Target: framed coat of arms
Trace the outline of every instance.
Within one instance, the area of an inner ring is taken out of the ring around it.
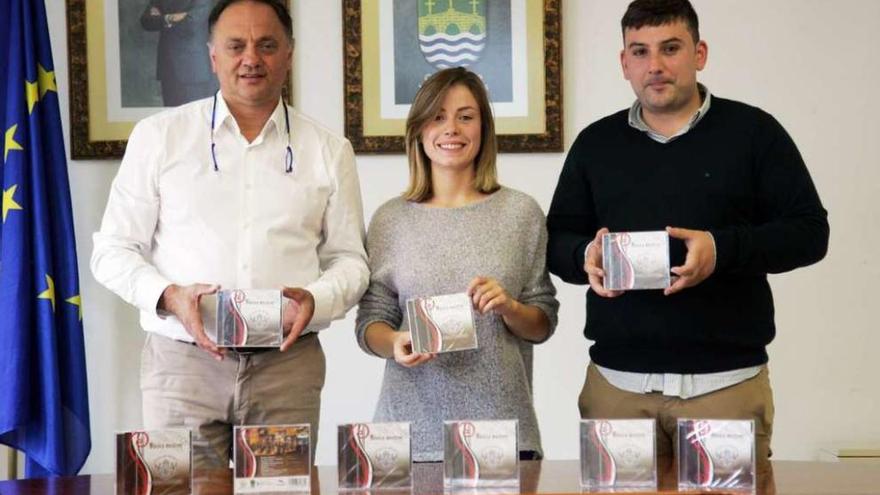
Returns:
[[[346,134],[357,152],[403,152],[405,120],[411,103],[422,82],[435,71],[449,67],[463,66],[479,75],[486,85],[494,112],[501,152],[562,151],[561,29],[560,0],[343,0],[344,34],[345,114]]]

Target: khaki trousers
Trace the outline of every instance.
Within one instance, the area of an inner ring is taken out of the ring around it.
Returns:
[[[756,441],[756,468],[759,473],[767,473],[770,466],[769,458],[774,414],[772,391],[770,387],[768,370],[766,366],[755,377],[727,388],[689,399],[665,396],[660,393],[639,394],[621,390],[610,384],[592,362],[587,368],[586,379],[578,400],[580,414],[583,419],[620,419],[651,418],[656,419],[657,435],[657,458],[673,459],[678,418],[711,419],[753,419],[755,423]]]
[[[196,469],[228,468],[232,442],[232,425],[259,425],[307,423],[311,425],[312,459],[317,441],[321,391],[325,376],[325,359],[319,340],[315,334],[303,335],[291,349],[283,353],[275,350],[251,354],[228,353],[220,362],[196,346],[148,332],[141,358],[141,383],[144,425],[145,429],[186,428],[193,430],[193,464]]]

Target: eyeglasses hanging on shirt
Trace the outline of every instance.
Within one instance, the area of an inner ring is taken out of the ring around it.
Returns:
[[[282,106],[284,111],[286,130],[287,142],[285,154],[285,173],[292,174],[294,167],[294,159],[291,146],[290,131],[290,127],[288,111],[286,104],[282,100]],[[216,113],[217,99],[217,95],[215,94],[213,99],[211,125],[211,155],[215,172],[219,172],[219,169],[216,154],[216,144],[214,138]]]

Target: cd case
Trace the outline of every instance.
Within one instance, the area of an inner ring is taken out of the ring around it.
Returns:
[[[451,294],[414,298],[406,301],[406,317],[411,335],[413,351],[419,353],[435,353],[466,350],[478,348],[471,297],[464,293]]]
[[[311,465],[310,425],[306,424],[294,425],[234,426],[234,493],[253,493],[310,491]]]
[[[514,487],[519,485],[518,420],[497,420],[495,421],[444,421],[444,487],[451,488]]]
[[[589,491],[622,488],[632,488],[655,489],[657,485],[655,423],[654,419],[614,420],[592,419],[580,421],[580,435],[581,449],[580,462],[581,486]]]
[[[281,291],[260,289],[234,289],[219,291],[216,298],[216,344],[221,347],[279,347],[283,341],[282,319],[283,299]]]
[[[755,436],[753,420],[719,420],[679,419],[677,426],[678,431],[679,471],[679,489],[716,489],[749,493],[755,491]]]
[[[191,493],[192,485],[192,455],[190,430],[176,429],[167,430],[139,430],[120,433],[116,434],[116,495],[140,494],[145,495],[187,495]]]
[[[666,231],[653,231],[649,232],[622,232],[605,234],[602,238],[603,270],[605,275],[603,283],[604,289],[613,290],[663,289],[670,286],[670,268],[669,237]]]
[[[338,470],[340,490],[367,490],[408,488],[412,486],[411,467],[411,450],[410,423],[398,422],[394,423],[359,423],[338,425]]]

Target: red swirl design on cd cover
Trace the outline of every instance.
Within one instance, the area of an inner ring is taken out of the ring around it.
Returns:
[[[711,425],[705,421],[694,421],[691,426],[691,430],[688,435],[688,439],[697,454],[698,462],[698,483],[703,486],[711,486],[714,480],[714,467],[713,462],[707,451],[706,447],[703,440],[711,431]]]
[[[243,291],[237,290],[233,292],[232,296],[229,300],[229,311],[235,322],[235,331],[234,344],[237,346],[244,346],[247,340],[248,330],[247,323],[241,313],[240,305],[245,301],[246,297]]]
[[[131,434],[131,440],[129,443],[129,454],[135,465],[136,477],[136,495],[150,495],[152,488],[152,476],[147,466],[142,454],[142,448],[149,444],[149,435],[145,432],[135,432]]]
[[[479,466],[476,461],[476,457],[469,445],[468,438],[472,436],[474,432],[474,424],[467,422],[463,422],[454,424],[454,439],[455,445],[461,454],[463,459],[465,476],[475,483],[479,478]]]
[[[610,432],[611,424],[607,422],[597,422],[590,431],[590,439],[593,444],[598,455],[599,479],[600,483],[604,485],[614,485],[616,478],[616,464],[604,439]]]
[[[237,441],[244,457],[242,468],[243,470],[242,477],[253,478],[256,476],[256,456],[247,440],[247,434],[248,430],[245,428],[241,428],[238,433],[239,433]]]
[[[432,308],[432,301],[421,299],[417,301],[416,309],[417,308],[418,317],[425,325],[428,329],[431,335],[430,352],[439,352],[442,347],[443,340],[441,332],[438,325],[431,316],[430,311]]]
[[[363,439],[369,436],[369,427],[364,424],[355,424],[351,426],[349,433],[349,445],[356,456],[358,460],[357,473],[357,478],[358,486],[362,488],[370,488],[372,484],[372,480],[373,470],[371,462],[364,452]]]

